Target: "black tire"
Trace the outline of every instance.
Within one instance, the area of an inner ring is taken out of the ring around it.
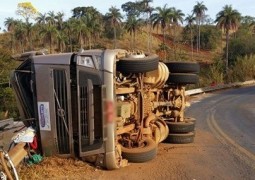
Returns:
[[[166,121],[166,123],[169,129],[169,133],[171,134],[176,133],[186,133],[193,132],[195,128],[195,123],[193,122],[183,121],[185,122],[176,122]]]
[[[157,55],[153,54],[144,54],[147,56],[143,58],[124,58],[120,59],[117,63],[117,68],[116,66],[117,71],[124,73],[142,73],[152,71],[158,69],[159,58]]]
[[[179,144],[184,144],[193,143],[194,141],[195,133],[193,132],[189,132],[191,133],[181,134],[169,134],[167,138],[164,142],[168,143]]]
[[[194,84],[198,83],[199,79],[197,75],[195,74],[190,74],[186,73],[188,74],[180,73],[170,73],[169,77],[167,81],[168,84]]]
[[[172,73],[199,73],[200,69],[200,65],[198,63],[194,62],[167,62],[169,63],[165,63],[168,68],[171,74]]]
[[[122,157],[128,160],[129,162],[138,163],[146,162],[155,158],[157,154],[157,144],[151,139],[145,139],[145,146],[140,148],[126,148],[122,146],[122,150],[121,148],[122,153]]]

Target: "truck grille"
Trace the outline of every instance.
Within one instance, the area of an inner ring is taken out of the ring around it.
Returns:
[[[68,109],[67,92],[67,88],[66,75],[65,70],[53,70],[55,98],[55,102],[56,122],[57,138],[57,142],[58,150],[60,154],[69,154],[70,152],[69,132],[69,121],[68,123],[69,118]]]
[[[87,108],[88,110],[87,105],[87,87],[83,86],[81,86],[80,89],[80,115],[81,131],[81,137],[87,139],[89,138],[88,129],[88,115]]]

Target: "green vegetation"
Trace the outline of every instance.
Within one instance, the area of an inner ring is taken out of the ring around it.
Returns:
[[[217,26],[222,29],[226,32],[226,70],[228,70],[228,65],[229,57],[228,59],[229,53],[229,46],[230,30],[232,30],[236,31],[238,28],[241,17],[240,13],[236,10],[232,9],[232,7],[231,5],[227,5],[223,7],[223,10],[218,13],[216,18],[215,22],[217,22]]]
[[[236,38],[231,39],[229,43],[229,62],[230,66],[233,66],[238,58],[239,57],[243,57],[247,55],[249,56],[253,54],[255,54],[255,37],[253,32],[248,28],[245,25],[239,29],[236,34]]]
[[[229,72],[227,78],[228,76],[228,81],[232,82],[236,82],[241,81],[251,80],[255,78],[255,56],[253,55],[249,55],[251,56],[245,55],[247,56],[237,58],[237,60],[234,65]]]
[[[162,61],[180,61],[187,60],[196,61],[202,64],[200,86],[206,86],[214,84],[248,80],[254,78],[255,56],[255,17],[247,15],[243,16],[235,9],[230,5],[225,5],[213,21],[206,13],[210,7],[206,7],[205,2],[198,2],[193,6],[191,6],[191,15],[185,15],[181,10],[174,7],[168,7],[167,4],[162,7],[151,7],[152,0],[139,0],[134,2],[124,2],[121,7],[124,13],[122,14],[120,9],[114,7],[110,7],[107,13],[103,14],[94,7],[90,6],[83,6],[72,9],[72,17],[65,17],[65,13],[50,11],[44,14],[37,11],[35,7],[30,3],[19,3],[16,12],[23,20],[6,17],[4,33],[0,34],[0,103],[0,118],[13,117],[18,116],[13,95],[8,83],[10,70],[14,68],[16,64],[11,59],[11,55],[19,54],[26,51],[47,49],[49,53],[57,53],[78,51],[81,48],[85,49],[100,48],[114,48],[137,49],[145,51],[152,51],[158,53]]]
[[[10,71],[14,69],[16,65],[14,61],[12,60],[11,53],[1,48],[0,49],[0,103],[0,119],[5,119],[9,117],[17,117],[18,115],[17,106],[16,108],[15,102],[15,98],[12,89],[9,87]]]

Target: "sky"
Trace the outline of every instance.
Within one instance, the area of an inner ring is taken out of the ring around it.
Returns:
[[[64,12],[66,18],[71,17],[71,9],[80,6],[93,6],[98,9],[101,13],[105,14],[111,6],[115,6],[121,9],[121,5],[126,2],[135,0],[29,0],[39,12],[43,13],[51,11],[59,12]],[[255,0],[202,0],[208,9],[206,13],[213,19],[215,19],[217,13],[221,10],[224,5],[229,5],[231,4],[233,8],[238,10],[243,16],[246,15],[255,16]],[[182,10],[186,14],[191,14],[191,9],[192,11],[194,5],[196,4],[197,0],[153,0],[152,6],[155,7],[159,6],[163,7],[166,3],[170,7],[175,7]],[[4,22],[7,17],[21,18],[16,16],[15,12],[17,8],[17,4],[21,2],[26,2],[21,0],[2,0],[0,7],[0,26],[3,31],[4,27]]]

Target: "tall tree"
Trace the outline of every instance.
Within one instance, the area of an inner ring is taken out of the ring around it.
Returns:
[[[11,44],[12,54],[14,54],[15,37],[14,34],[15,36],[14,32],[15,34],[15,26],[17,25],[17,21],[15,19],[8,17],[10,18],[6,18],[4,22],[4,24],[7,29],[7,30],[11,35]]]
[[[85,41],[90,49],[92,45],[92,41],[95,43],[99,36],[102,32],[103,26],[102,18],[102,14],[95,8],[91,6],[86,6],[88,7],[77,7],[72,10],[73,14],[73,18],[81,20],[80,22],[83,23],[83,28],[85,27],[87,28],[83,30],[87,32],[83,34],[84,43]],[[80,38],[79,42],[81,43]]]
[[[178,42],[176,42],[176,36],[177,36],[176,32],[179,25],[180,24],[184,23],[183,22],[183,18],[185,15],[182,11],[173,7],[169,9],[171,9],[171,11],[170,16],[173,29],[173,37],[174,53],[175,59],[177,59],[177,48]]]
[[[190,41],[192,52],[191,51],[192,57],[192,61],[193,59],[193,24],[196,19],[193,15],[189,15],[189,13],[185,19],[186,23],[187,21],[187,25],[190,31]]]
[[[61,52],[63,52],[63,49],[65,45],[66,37],[63,31],[63,23],[64,13],[60,12],[58,12],[55,17],[55,21],[56,27],[58,31],[57,34],[58,46],[58,50]]]
[[[68,44],[70,53],[71,52],[73,51],[73,39],[74,29],[75,25],[74,27],[74,21],[77,19],[71,18],[65,22],[64,23],[64,29],[66,33],[68,38]]]
[[[154,28],[158,25],[162,26],[161,27],[161,29],[163,33],[163,43],[165,47],[165,36],[167,28],[169,25],[171,17],[171,9],[167,7],[167,4],[165,4],[163,8],[159,7],[156,7],[155,10],[156,12],[151,15],[152,25],[153,23],[153,28]]]
[[[216,15],[216,19],[215,22],[217,23],[217,27],[218,27],[225,30],[224,31],[226,34],[226,71],[228,70],[228,66],[229,46],[230,30],[232,30],[236,31],[239,25],[241,19],[241,15],[237,10],[233,9],[231,5],[225,5],[221,11]]]
[[[77,43],[81,46],[79,47],[82,48],[84,47],[84,39],[86,38],[84,38],[87,33],[88,33],[88,29],[86,25],[88,24],[84,23],[85,19],[84,21],[85,18],[83,17],[80,19],[75,19],[74,23],[73,21],[74,28],[74,32],[76,32],[78,41],[80,43]]]
[[[57,35],[58,32],[55,26],[47,25],[49,26],[46,26],[42,29],[41,30],[39,33],[42,35],[43,35],[44,39],[45,37],[49,43],[50,49],[50,53],[52,53],[53,41],[54,36]]]
[[[58,12],[55,17],[56,24],[57,26],[57,28],[60,32],[63,28],[63,23],[64,13],[62,12]]]
[[[116,9],[118,8],[111,6],[113,7],[109,8],[109,12],[106,15],[107,19],[110,20],[111,24],[112,28],[113,26],[114,34],[114,48],[116,48],[116,41],[117,37],[116,32],[117,34],[116,30],[117,26],[119,26],[121,23],[122,18],[123,18],[120,12],[120,9]]]
[[[56,24],[56,16],[54,11],[50,11],[47,13],[46,22],[47,22],[49,26],[55,26]]]
[[[173,7],[174,8],[169,8],[171,9],[170,16],[171,20],[174,30],[174,43],[176,39],[176,28],[178,25],[183,23],[183,18],[185,15],[182,11]]]
[[[202,2],[197,2],[197,3],[193,8],[193,14],[197,15],[196,16],[198,29],[197,44],[197,51],[200,50],[200,46],[201,42],[200,37],[200,29],[202,17],[204,16],[205,12],[206,11],[208,10],[206,6],[203,4],[203,0]]]
[[[15,38],[19,44],[21,52],[24,52],[25,48],[26,36],[26,32],[25,23],[24,23],[21,21],[17,21],[17,23],[15,27]]]
[[[129,17],[134,16],[139,17],[141,13],[141,7],[140,2],[134,2],[128,1],[130,2],[127,2],[121,5],[122,10],[125,12],[126,12],[128,18]]]
[[[66,46],[67,38],[67,37],[64,31],[58,31],[57,33],[58,45],[58,49],[60,53],[61,51],[61,54],[64,50]]]
[[[125,29],[128,30],[126,31],[130,33],[131,37],[131,49],[134,49],[135,47],[135,43],[136,33],[137,31],[140,27],[142,23],[142,20],[137,18],[134,16],[129,16],[126,23],[125,24]]]
[[[42,14],[43,13],[38,13],[38,16],[34,19],[36,20],[38,24],[45,25],[46,24],[46,20],[47,14],[46,13]]]
[[[147,49],[149,53],[151,51],[151,47],[152,31],[152,27],[151,16],[154,9],[151,5],[150,7],[150,3],[154,2],[152,1],[154,0],[142,0],[141,2],[142,12],[146,13],[147,15],[146,24],[147,22],[147,32],[148,36],[146,37],[148,37],[147,42]]]
[[[31,2],[21,2],[23,3],[18,3],[16,14],[21,16],[25,19],[26,23],[28,23],[30,18],[35,19],[38,13],[37,9],[33,6]]]
[[[27,22],[29,23],[25,23],[24,26],[26,33],[26,41],[28,48],[29,52],[30,51],[33,49],[32,40],[33,25],[34,24]]]

